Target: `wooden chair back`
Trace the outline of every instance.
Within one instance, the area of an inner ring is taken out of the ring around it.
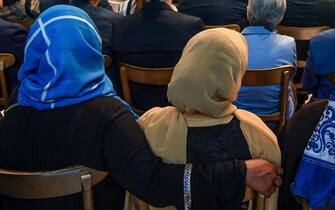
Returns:
[[[205,31],[206,30],[208,29],[219,28],[225,28],[233,30],[239,32],[241,32],[241,29],[239,25],[237,24],[229,24],[225,25],[208,25],[204,26]]]
[[[335,69],[334,72],[330,73],[329,76],[328,76],[330,81],[335,85]]]
[[[82,192],[83,198],[84,210],[94,210],[92,187],[103,180],[108,174],[108,172],[87,168],[83,166],[71,166],[73,167],[65,168],[60,170],[39,172],[34,172],[16,171],[0,169],[0,194],[8,197],[24,199],[43,199],[54,198]]]
[[[279,34],[281,34],[293,37],[295,40],[300,41],[308,41],[314,36],[323,31],[330,29],[330,27],[329,26],[309,27],[294,27],[279,25],[277,29]],[[304,68],[306,64],[306,61],[304,60],[298,60],[297,63],[297,67],[300,68]]]
[[[104,55],[104,63],[105,69],[108,69],[110,67],[111,63],[111,59],[109,55]]]
[[[113,1],[109,1],[109,3],[112,8],[114,12],[119,13],[120,13],[120,9],[122,4],[122,1],[115,1],[111,0]]]
[[[142,10],[144,3],[145,5],[145,0],[136,0],[136,6],[135,10],[136,12],[140,12]]]
[[[130,88],[129,83],[129,81],[132,81],[138,83],[150,85],[166,85],[170,82],[172,75],[173,69],[175,68],[149,68],[139,67],[123,63],[121,63],[120,66],[120,73],[122,89],[123,94],[125,101],[132,105],[132,100]],[[148,110],[140,110],[133,107],[133,110],[138,114],[143,114],[143,113]]]
[[[9,94],[8,90],[8,86],[5,74],[5,69],[9,68],[14,65],[15,61],[15,58],[13,54],[5,53],[0,53],[0,86],[1,90],[0,101],[0,106],[7,106],[8,102]]]
[[[275,133],[278,134],[284,125],[285,123],[286,109],[287,105],[288,93],[289,80],[294,71],[294,67],[289,65],[284,66],[280,67],[265,69],[261,69],[247,70],[242,80],[242,86],[265,86],[270,85],[281,84],[281,88],[279,108],[279,113],[274,114],[269,116],[258,115],[264,122],[277,121],[278,123]]]
[[[309,207],[306,201],[303,201],[303,210],[332,210],[333,208],[332,207],[318,208],[309,208]]]

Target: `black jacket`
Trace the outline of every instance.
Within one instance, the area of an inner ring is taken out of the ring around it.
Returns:
[[[283,25],[291,26],[304,27],[322,26],[326,25],[330,26],[335,27],[335,13],[334,15],[335,7],[335,0],[287,0],[287,9],[282,22]]]
[[[122,62],[138,66],[147,67],[174,67],[178,61],[186,44],[194,35],[203,30],[204,25],[200,18],[190,16],[172,11],[169,5],[163,2],[155,1],[145,4],[140,13],[131,15],[124,18],[116,25],[114,32],[113,41],[115,64]],[[134,87],[133,102],[139,108],[146,109],[156,106],[167,106],[166,91],[166,87],[155,87],[138,85]],[[112,78],[116,91],[121,95],[120,77],[117,64],[112,73]]]
[[[108,54],[106,55],[112,56],[111,42],[112,40],[113,27],[116,22],[119,21],[122,16],[114,12],[109,9],[94,6],[90,3],[84,3],[79,0],[72,0],[71,5],[75,6],[85,11],[90,17],[93,21],[97,27],[100,33],[100,35],[102,39],[102,50],[103,54]]]
[[[131,117],[128,111],[120,101],[110,97],[102,97],[80,104],[43,111],[36,110],[30,107],[16,107],[6,112],[5,117],[0,120],[0,168],[32,171],[58,169],[72,165],[79,164],[110,172],[109,176],[103,181],[94,187],[95,210],[122,210],[124,202],[124,189],[128,190],[144,200],[156,206],[176,205],[178,209],[182,210],[184,203],[184,192],[183,188],[184,166],[180,165],[165,164],[158,158],[153,155],[142,131],[137,124]],[[201,162],[192,166],[191,180],[192,210],[237,210],[244,195],[246,172],[244,161],[233,160],[223,162],[209,163]],[[41,200],[26,200],[9,198],[0,196],[0,210],[83,210],[82,204],[81,193],[60,198]]]
[[[17,74],[20,67],[23,62],[24,56],[24,49],[26,41],[27,36],[27,32],[25,28],[18,24],[12,23],[0,18],[0,53],[9,53],[14,54],[16,60],[15,65],[5,71],[9,88],[9,92],[12,92],[18,83],[18,78]]]
[[[247,6],[248,0],[178,0],[178,9],[182,12],[194,16],[201,17],[206,25],[214,25],[235,24],[239,24],[243,28],[248,25],[247,16]]]

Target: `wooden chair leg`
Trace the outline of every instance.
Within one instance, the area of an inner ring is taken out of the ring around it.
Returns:
[[[84,210],[94,210],[93,192],[92,191],[92,177],[90,172],[83,172],[81,176],[81,180],[83,189],[83,196]]]

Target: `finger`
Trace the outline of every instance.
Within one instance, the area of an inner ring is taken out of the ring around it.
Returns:
[[[275,192],[277,188],[275,185],[273,185],[270,190],[271,194]]]
[[[268,198],[269,197],[270,197],[272,193],[269,191],[267,191],[263,193],[264,197]]]
[[[275,170],[277,174],[282,175],[283,175],[284,171],[283,170],[280,166],[276,165],[274,165]]]
[[[282,180],[280,176],[277,176],[274,181],[274,184],[278,187],[282,185]]]

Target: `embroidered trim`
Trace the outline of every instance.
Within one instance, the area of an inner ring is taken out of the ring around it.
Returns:
[[[192,200],[191,195],[191,178],[192,168],[192,164],[187,164],[185,165],[184,178],[184,209],[187,210],[191,210],[191,204]]]
[[[6,109],[5,109],[3,113],[4,115],[9,111],[14,108],[19,106],[19,103],[15,103],[11,105]]]

